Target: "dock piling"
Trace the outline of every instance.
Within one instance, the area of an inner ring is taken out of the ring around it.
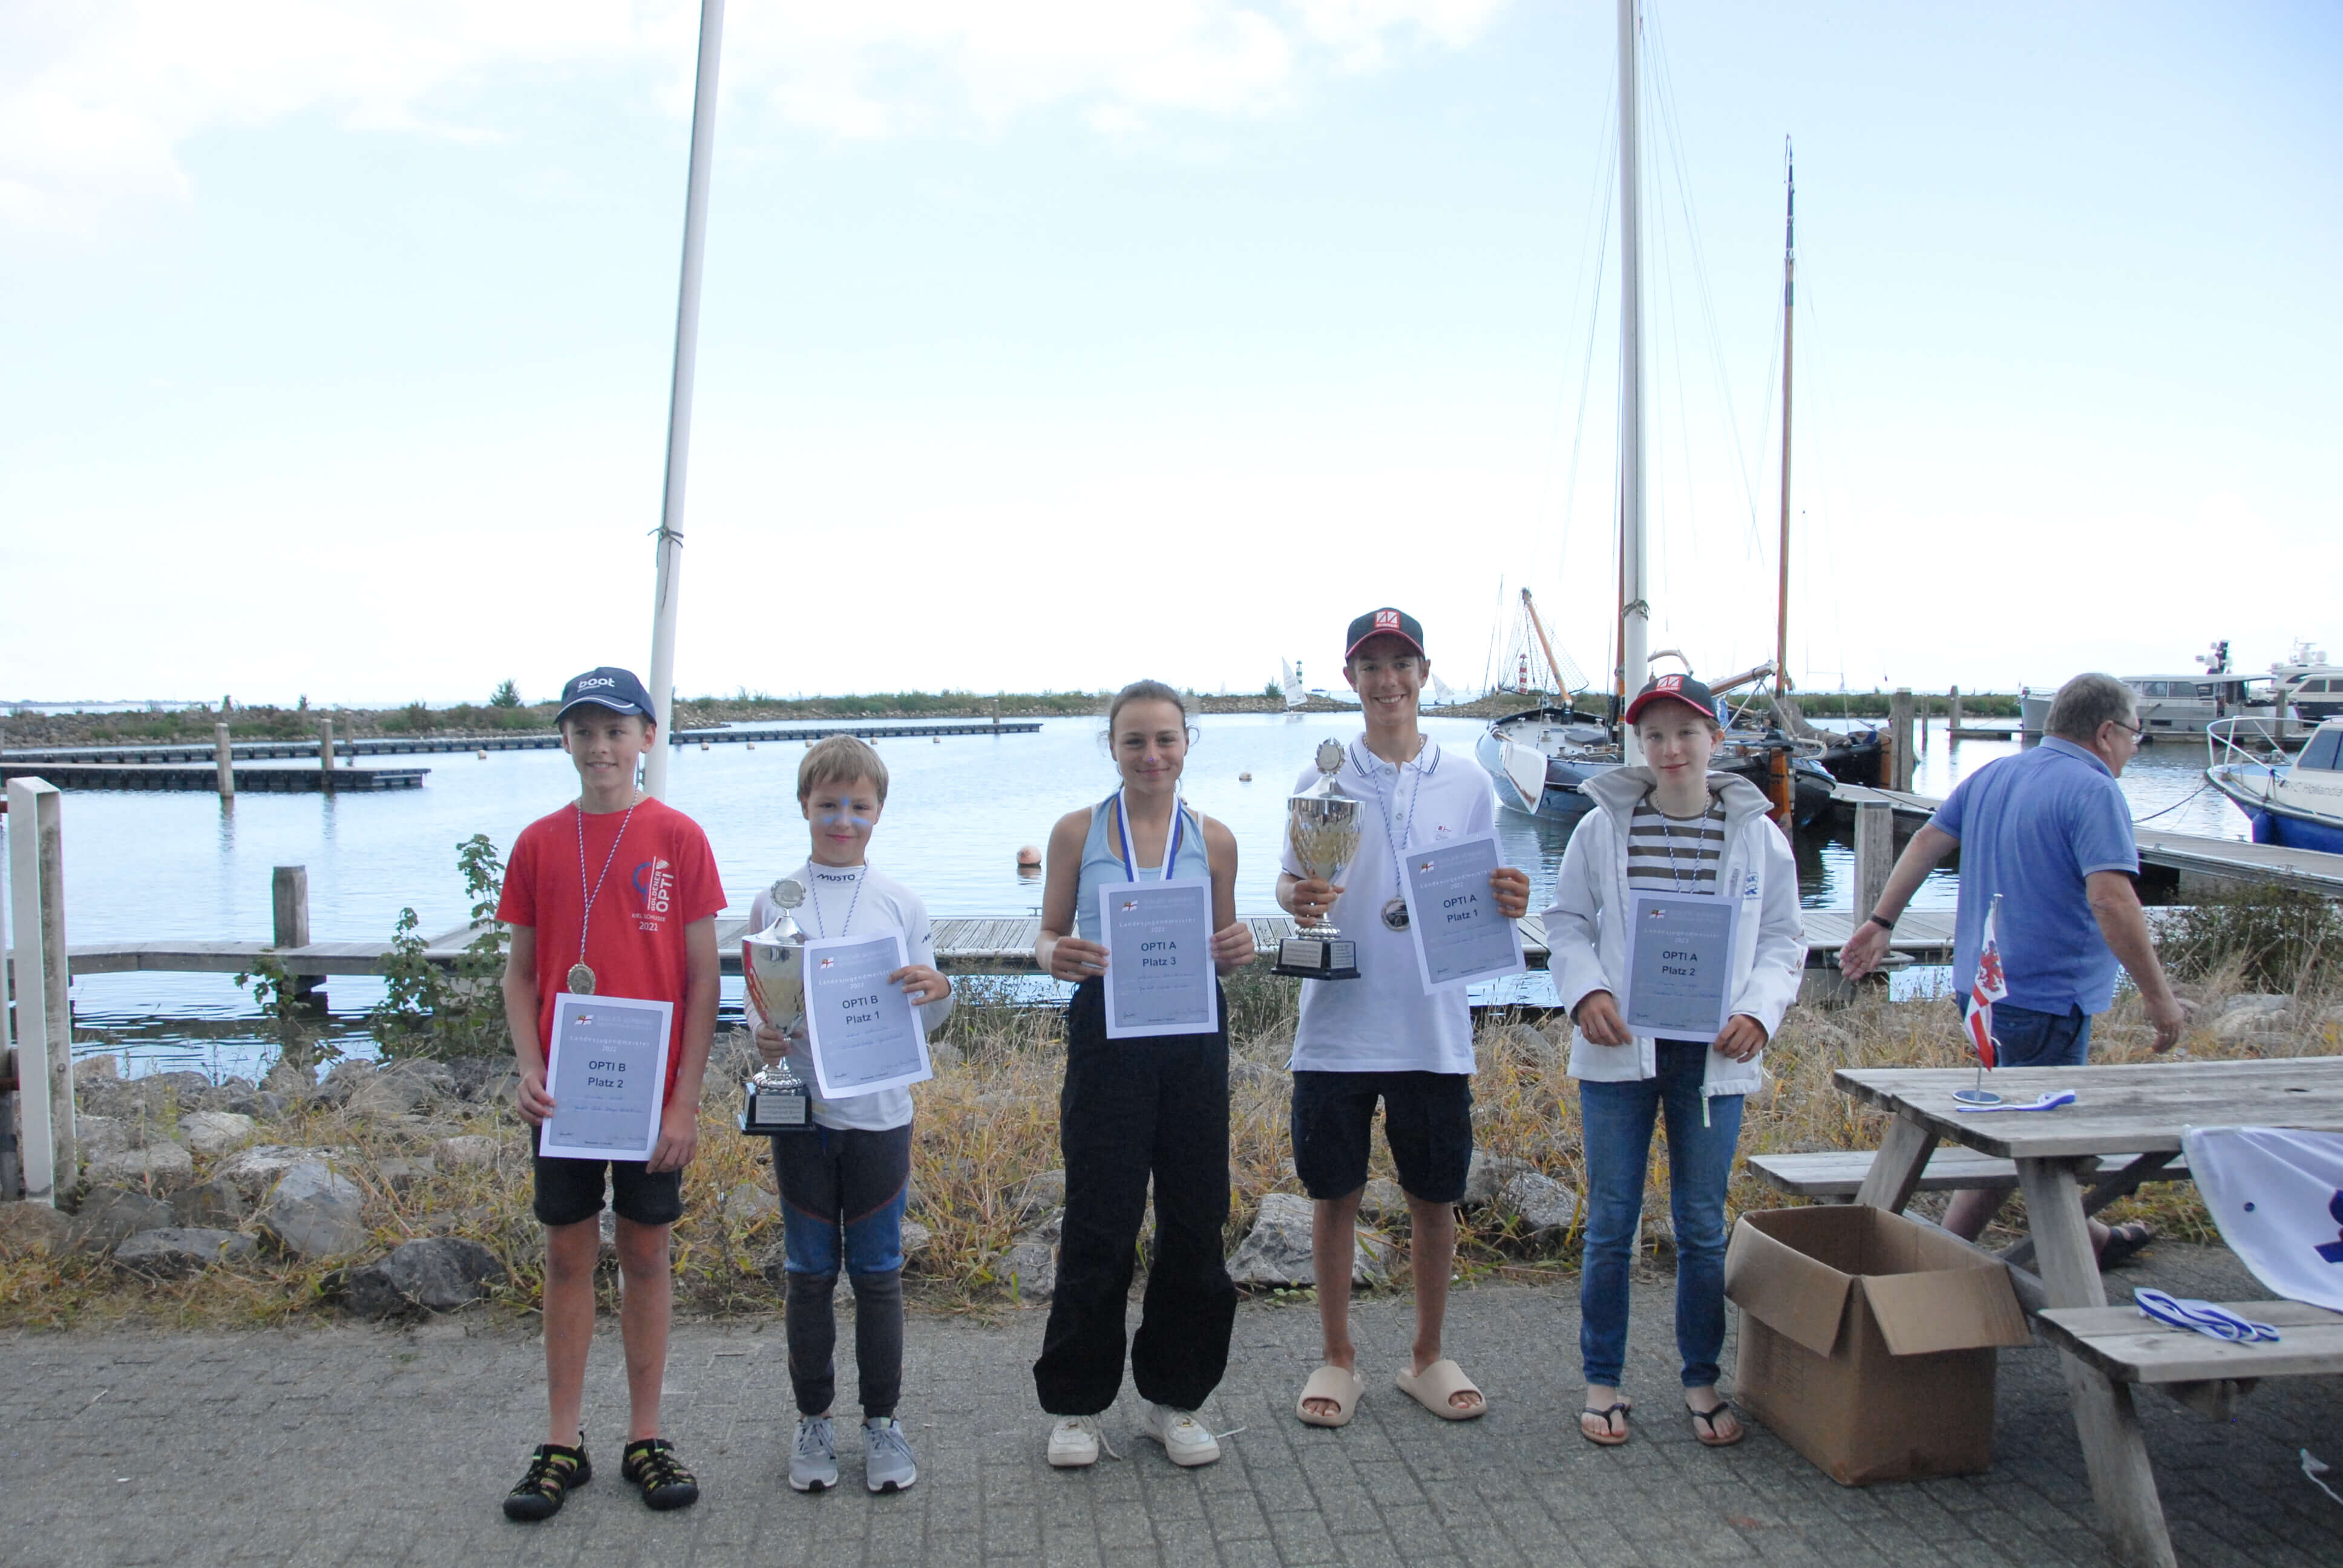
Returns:
[[[25,1199],[54,1205],[58,1186],[70,1187],[79,1179],[72,1075],[69,959],[65,924],[60,790],[40,779],[22,778],[7,781],[12,922],[15,942],[13,970],[17,1043],[20,1151]]]
[[[230,726],[223,722],[214,725],[217,791],[222,799],[232,799],[236,792]]]
[[[278,951],[308,946],[311,940],[306,866],[278,866],[274,869],[272,886],[273,945]],[[313,975],[297,975],[293,979],[294,997],[304,1007],[314,1011],[323,1011],[326,1004],[319,993],[321,979]]]
[[[1963,726],[1962,706],[1959,689],[1956,686],[1950,689],[1948,699],[1948,741],[1959,739]]]
[[[1914,729],[1915,704],[1912,690],[1907,688],[1897,688],[1890,698],[1890,738],[1893,749],[1891,761],[1893,775],[1888,787],[1900,791],[1908,791],[1912,789],[1915,773]]]
[[[1877,906],[1889,878],[1895,858],[1894,809],[1885,800],[1865,800],[1856,805],[1855,827],[1855,859],[1853,911],[1858,923],[1866,919]]]
[[[330,793],[334,787],[334,727],[331,719],[321,720],[320,743],[320,756],[323,789]]]

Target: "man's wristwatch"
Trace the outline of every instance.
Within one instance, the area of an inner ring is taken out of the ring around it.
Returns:
[[[1868,916],[1865,923],[1877,925],[1893,935],[1895,922],[1875,912]]]

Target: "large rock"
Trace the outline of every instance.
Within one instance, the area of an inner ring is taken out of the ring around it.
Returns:
[[[446,1065],[427,1060],[398,1060],[357,1080],[345,1102],[345,1109],[356,1115],[413,1115],[438,1101],[457,1098],[458,1081]]]
[[[1272,1287],[1315,1286],[1316,1281],[1312,1251],[1313,1229],[1312,1205],[1308,1198],[1293,1193],[1271,1193],[1263,1198],[1255,1225],[1229,1261],[1230,1276],[1241,1286]],[[1376,1286],[1387,1282],[1392,1258],[1390,1244],[1368,1231],[1360,1230],[1354,1241],[1353,1279],[1355,1285]]]
[[[380,1158],[375,1164],[375,1174],[386,1188],[396,1193],[403,1193],[437,1173],[437,1161],[431,1157],[392,1157]]]
[[[321,1161],[313,1160],[292,1166],[275,1184],[258,1216],[264,1231],[285,1251],[307,1259],[335,1258],[357,1251],[368,1238],[362,1218],[364,1190]]]
[[[1053,1296],[1057,1266],[1056,1248],[1042,1241],[1020,1239],[991,1261],[990,1271],[998,1285],[1021,1302],[1047,1302]]]
[[[1371,1178],[1363,1191],[1359,1211],[1360,1216],[1378,1227],[1402,1226],[1413,1223],[1404,1191],[1393,1181],[1384,1178]]]
[[[1534,1169],[1528,1161],[1514,1157],[1499,1155],[1476,1148],[1472,1153],[1464,1192],[1459,1202],[1464,1208],[1480,1208],[1493,1202],[1505,1181],[1514,1175]]]
[[[2289,1021],[2294,1010],[2294,998],[2279,994],[2247,994],[2230,997],[2220,1008],[2214,1023],[2214,1035],[2224,1041],[2237,1041],[2256,1034],[2280,1030]]]
[[[124,1270],[161,1278],[184,1277],[216,1263],[243,1261],[256,1252],[254,1239],[235,1231],[216,1229],[173,1227],[143,1231],[123,1240],[113,1251],[113,1261]]]
[[[194,1161],[186,1148],[174,1142],[159,1141],[143,1147],[116,1151],[88,1161],[85,1177],[94,1183],[127,1188],[143,1186],[157,1192],[169,1192],[194,1181]]]
[[[407,1241],[376,1261],[346,1273],[341,1285],[345,1300],[352,1310],[371,1318],[421,1311],[449,1312],[488,1295],[490,1286],[506,1279],[507,1271],[493,1253],[477,1241],[455,1237],[439,1237]]]
[[[144,1122],[108,1115],[80,1112],[75,1117],[76,1144],[82,1158],[86,1161],[93,1161],[120,1151],[143,1145],[146,1141]]]
[[[375,1076],[375,1063],[363,1060],[350,1059],[336,1062],[307,1093],[311,1103],[321,1106],[339,1107],[344,1105]]]
[[[231,1181],[248,1203],[257,1203],[288,1171],[300,1164],[337,1158],[342,1153],[338,1149],[266,1144],[246,1147],[227,1157],[214,1171],[215,1179]]]
[[[234,1183],[216,1179],[175,1193],[169,1202],[176,1226],[201,1228],[233,1228],[239,1223],[249,1210]]]
[[[515,1059],[508,1055],[455,1058],[446,1064],[455,1082],[457,1094],[465,1101],[482,1102],[511,1098],[519,1081]]]
[[[1065,1201],[1065,1171],[1060,1169],[1041,1172],[1022,1182],[1015,1191],[1012,1198],[1015,1222],[1021,1227],[1037,1220],[1052,1210],[1062,1208]]]
[[[721,1209],[727,1219],[744,1226],[780,1212],[780,1203],[777,1192],[769,1182],[749,1179],[737,1184],[726,1193],[721,1201]]]
[[[100,1053],[81,1058],[75,1062],[72,1070],[73,1081],[77,1086],[96,1080],[118,1081],[120,1077],[117,1059],[110,1053]]]
[[[166,1102],[173,1103],[182,1111],[196,1109],[208,1102],[216,1091],[211,1080],[202,1073],[189,1070],[153,1073],[136,1081],[145,1091],[149,1109],[158,1110]]]
[[[509,1147],[518,1157],[523,1146],[516,1146],[508,1139],[480,1134],[467,1134],[442,1139],[436,1146],[435,1152],[438,1163],[452,1168],[495,1167]]]
[[[1507,1180],[1498,1194],[1501,1207],[1519,1219],[1523,1234],[1535,1240],[1549,1240],[1566,1232],[1577,1215],[1576,1195],[1561,1182],[1534,1171],[1517,1173]]]
[[[73,1220],[45,1202],[25,1201],[0,1201],[0,1256],[11,1256],[44,1250],[51,1253],[62,1253],[68,1246]]]
[[[293,1063],[280,1060],[264,1075],[259,1086],[261,1091],[277,1094],[285,1104],[299,1104],[307,1101],[317,1087],[316,1079],[310,1071]]]
[[[129,1236],[142,1231],[170,1227],[176,1222],[171,1205],[142,1192],[134,1192],[115,1187],[96,1187],[86,1192],[72,1220],[68,1242],[75,1251],[108,1251]]]
[[[251,1116],[226,1111],[199,1111],[182,1116],[179,1124],[179,1138],[193,1153],[208,1158],[224,1154],[251,1141],[256,1127]]]

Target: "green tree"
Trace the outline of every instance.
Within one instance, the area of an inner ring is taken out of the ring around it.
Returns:
[[[489,707],[500,709],[516,709],[523,705],[515,682],[508,678],[498,686],[489,700]]]

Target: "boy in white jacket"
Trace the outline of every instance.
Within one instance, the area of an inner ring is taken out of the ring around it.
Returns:
[[[1580,1081],[1588,1204],[1583,1271],[1581,1349],[1588,1391],[1580,1427],[1588,1441],[1608,1447],[1627,1442],[1629,1402],[1619,1396],[1627,1332],[1629,1266],[1639,1229],[1654,1121],[1665,1118],[1677,1268],[1676,1325],[1685,1402],[1700,1442],[1716,1447],[1739,1442],[1745,1431],[1715,1388],[1724,1330],[1725,1203],[1745,1094],[1762,1083],[1762,1051],[1796,993],[1805,954],[1794,854],[1759,791],[1739,778],[1707,771],[1721,729],[1710,689],[1689,676],[1664,675],[1649,681],[1626,711],[1646,762],[1593,779],[1584,788],[1596,806],[1573,832],[1546,920],[1556,993],[1577,1024],[1569,1072]],[[1736,905],[1725,984],[1730,1018],[1713,1037],[1674,1038],[1631,1032],[1620,1011],[1631,960],[1628,912],[1637,891],[1714,897]]]

